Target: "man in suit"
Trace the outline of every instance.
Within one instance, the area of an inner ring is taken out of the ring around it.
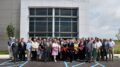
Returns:
[[[18,59],[18,40],[16,38],[16,41],[15,39],[13,43],[12,41],[12,47],[11,45],[12,48],[13,60],[15,63]]]
[[[92,53],[93,47],[92,49],[93,39],[87,39],[89,40],[87,45],[86,46],[87,52],[86,57],[87,55],[87,61],[90,62],[91,62],[92,58]]]
[[[26,47],[26,43],[24,42],[24,38],[21,38],[21,40],[18,45],[19,57],[20,60],[25,61],[25,55]]]
[[[70,40],[68,44],[68,56],[70,60],[70,62],[72,62],[74,58],[74,44],[72,40]]]

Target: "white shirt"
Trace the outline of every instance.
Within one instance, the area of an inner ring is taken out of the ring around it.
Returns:
[[[113,47],[112,48],[115,46],[115,42],[114,41],[110,41],[109,43],[109,47]]]
[[[39,43],[37,42],[32,42],[32,48],[38,48],[39,47]]]
[[[97,48],[97,44],[95,42],[93,45],[93,48]]]
[[[99,42],[96,42],[97,49],[98,47],[99,49],[102,45],[102,44],[99,40]]]

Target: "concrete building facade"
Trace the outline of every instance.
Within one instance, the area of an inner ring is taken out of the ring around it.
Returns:
[[[26,40],[30,37],[59,37],[70,38],[77,37],[79,38],[84,37],[88,37],[88,31],[89,27],[87,19],[88,19],[88,0],[0,0],[0,42],[2,46],[0,46],[2,49],[2,47],[5,48],[7,43],[7,38],[8,40],[6,33],[6,29],[7,25],[11,23],[15,26],[16,30],[16,37],[19,38],[19,37],[22,38],[22,36]]]

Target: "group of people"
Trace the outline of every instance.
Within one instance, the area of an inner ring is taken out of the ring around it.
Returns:
[[[115,42],[111,39],[102,39],[95,37],[97,38],[87,38],[75,39],[71,39],[55,38],[29,38],[27,42],[24,41],[24,38],[19,39],[11,38],[9,39],[8,44],[8,52],[9,50],[10,58],[15,61],[21,60],[19,61],[30,60],[37,60],[46,61],[44,62],[52,61],[57,62],[57,60],[70,61],[70,62],[75,61],[85,61],[90,62],[95,61],[93,62],[98,61],[104,61],[113,60],[114,50]]]

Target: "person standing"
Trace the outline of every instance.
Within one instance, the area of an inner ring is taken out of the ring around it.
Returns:
[[[32,45],[32,60],[37,60],[37,55],[39,44],[36,39],[37,38],[33,38]]]
[[[18,39],[14,39],[13,43],[12,41],[12,47],[11,45],[12,49],[13,59],[14,62],[18,61]]]
[[[111,39],[109,41],[109,60],[112,60],[113,62],[114,50],[115,42]]]
[[[50,60],[51,55],[50,57],[51,54],[51,50],[50,46],[51,48],[51,44],[49,40],[50,39],[43,39],[43,44],[44,48],[43,53],[43,57],[45,62],[47,61],[51,61]]]
[[[57,42],[56,39],[55,39],[52,45],[52,55],[54,59],[54,62],[57,62],[56,57],[58,54],[60,50],[60,46]]]
[[[93,48],[92,45],[93,43],[93,39],[89,39],[88,44],[86,46],[87,52],[86,56],[87,54],[87,61],[90,62],[91,62],[92,58],[92,52]]]
[[[26,47],[26,43],[24,42],[24,38],[21,38],[21,40],[18,45],[19,57],[19,58],[21,61],[25,61],[25,55]]]
[[[8,43],[8,47],[9,57],[11,60],[13,58],[11,45],[12,45],[13,39],[12,37],[9,37]]]
[[[109,49],[109,41],[105,39],[103,39],[102,47],[103,53],[103,60],[104,60],[108,61],[108,57],[107,56]]]
[[[43,59],[43,52],[44,48],[43,44],[43,40],[41,40],[38,48],[38,52],[39,56],[38,59],[41,60]]]
[[[85,56],[84,49],[84,40],[80,39],[79,44],[79,50],[78,55],[80,60],[85,60]]]
[[[91,59],[95,62],[96,62],[97,56],[97,49],[96,40],[94,40],[92,46],[93,48],[92,53],[93,59]]]
[[[70,62],[72,62],[74,58],[74,45],[73,40],[69,40],[68,45],[68,51],[67,49],[69,60],[70,58]]]
[[[78,58],[78,52],[79,48],[78,41],[76,40],[74,40],[74,52],[75,50],[74,55],[74,60],[77,60]]]
[[[67,50],[68,48],[66,40],[65,39],[61,47],[62,56],[62,60],[66,61],[67,59]]]
[[[102,44],[100,40],[100,39],[97,38],[96,40],[97,52],[97,59],[99,62],[100,59],[100,57],[101,53],[100,55],[101,51],[100,53]]]
[[[27,52],[27,60],[30,61],[31,60],[31,56],[32,44],[31,39],[29,37],[26,48]]]

